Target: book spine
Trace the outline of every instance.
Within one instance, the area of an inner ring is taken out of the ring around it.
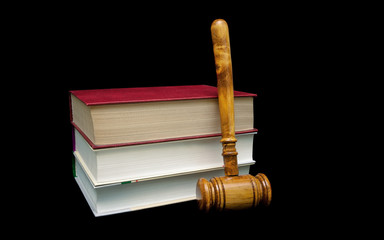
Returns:
[[[75,129],[73,125],[71,125],[72,135],[72,150],[73,152],[76,151],[76,147],[75,134]]]
[[[73,118],[72,107],[72,102],[71,98],[72,94],[70,92],[69,95],[69,104],[70,118],[70,122],[73,122]]]
[[[76,171],[76,160],[74,155],[72,155],[72,173],[74,178],[78,177],[77,176]]]

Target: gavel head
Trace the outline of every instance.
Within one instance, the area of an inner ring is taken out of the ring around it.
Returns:
[[[267,206],[270,205],[272,195],[272,191],[270,183],[267,177],[264,174],[260,173],[255,176],[250,175],[234,176],[214,177],[209,181],[203,178],[200,178],[197,184],[197,188],[196,192],[199,209],[207,212],[214,209],[218,211],[227,210],[237,210],[255,207],[258,205],[263,205]]]

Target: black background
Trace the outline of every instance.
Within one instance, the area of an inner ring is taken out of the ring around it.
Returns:
[[[347,80],[342,74],[346,72],[359,73],[352,66],[345,64],[345,59],[354,57],[349,39],[355,36],[354,28],[360,15],[345,16],[345,7],[331,6],[262,5],[258,4],[209,8],[204,5],[189,4],[155,6],[151,3],[144,8],[140,6],[64,5],[46,6],[38,11],[29,11],[23,18],[13,17],[18,27],[12,28],[11,40],[16,46],[9,62],[21,62],[24,68],[15,70],[12,78],[17,85],[20,78],[26,79],[22,86],[25,91],[19,97],[24,101],[23,110],[30,109],[34,112],[24,123],[28,133],[25,140],[28,144],[24,148],[35,154],[37,159],[29,162],[34,169],[32,180],[24,190],[33,190],[34,194],[23,200],[24,211],[38,223],[50,223],[50,227],[75,236],[74,230],[97,234],[108,233],[110,237],[157,234],[190,237],[208,234],[214,237],[220,235],[238,237],[276,236],[282,234],[304,234],[303,230],[318,227],[313,219],[321,219],[327,208],[322,205],[329,200],[319,187],[330,175],[321,175],[332,167],[322,163],[327,157],[338,131],[333,130],[335,117],[342,108],[328,108],[329,101]],[[255,136],[253,156],[257,163],[250,169],[252,174],[265,173],[271,182],[273,194],[271,207],[237,212],[204,214],[198,211],[194,201],[127,213],[95,218],[72,176],[72,146],[71,125],[69,119],[69,90],[206,84],[216,86],[216,78],[210,30],[211,22],[218,18],[224,18],[229,26],[235,90],[259,94],[255,101],[255,126],[260,132]],[[335,228],[338,217],[333,215],[323,227],[328,230]]]

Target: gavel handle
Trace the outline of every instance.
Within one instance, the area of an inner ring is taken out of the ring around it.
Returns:
[[[217,81],[218,97],[220,113],[222,138],[221,141],[223,148],[224,171],[226,176],[237,176],[238,174],[237,154],[235,145],[237,140],[235,137],[234,106],[234,92],[233,87],[232,66],[230,48],[228,25],[225,20],[217,19],[211,24],[211,30],[217,77]]]

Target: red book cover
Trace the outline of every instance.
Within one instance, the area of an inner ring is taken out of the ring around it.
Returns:
[[[217,98],[218,96],[216,87],[205,85],[189,85],[185,86],[150,87],[132,88],[101,89],[87,90],[74,90],[69,92],[74,95],[88,106],[97,105],[114,104],[147,102],[166,101],[197,99]],[[94,149],[108,148],[115,147],[165,142],[198,138],[221,136],[221,133],[196,136],[189,136],[174,138],[162,139],[139,142],[135,142],[101,145],[95,145],[72,120],[72,108],[70,105],[71,122],[74,126],[90,145]],[[254,97],[258,95],[256,94],[238,91],[234,91],[234,97]],[[258,132],[257,128],[248,130],[235,132],[238,134]]]
[[[163,101],[183,100],[194,99],[217,98],[217,89],[218,88],[206,85],[189,85],[185,86],[178,86],[156,87],[127,88],[107,89],[81,90],[69,91],[88,106],[97,105],[127,103]],[[238,91],[234,91],[234,97],[241,97],[258,96],[255,94]]]

